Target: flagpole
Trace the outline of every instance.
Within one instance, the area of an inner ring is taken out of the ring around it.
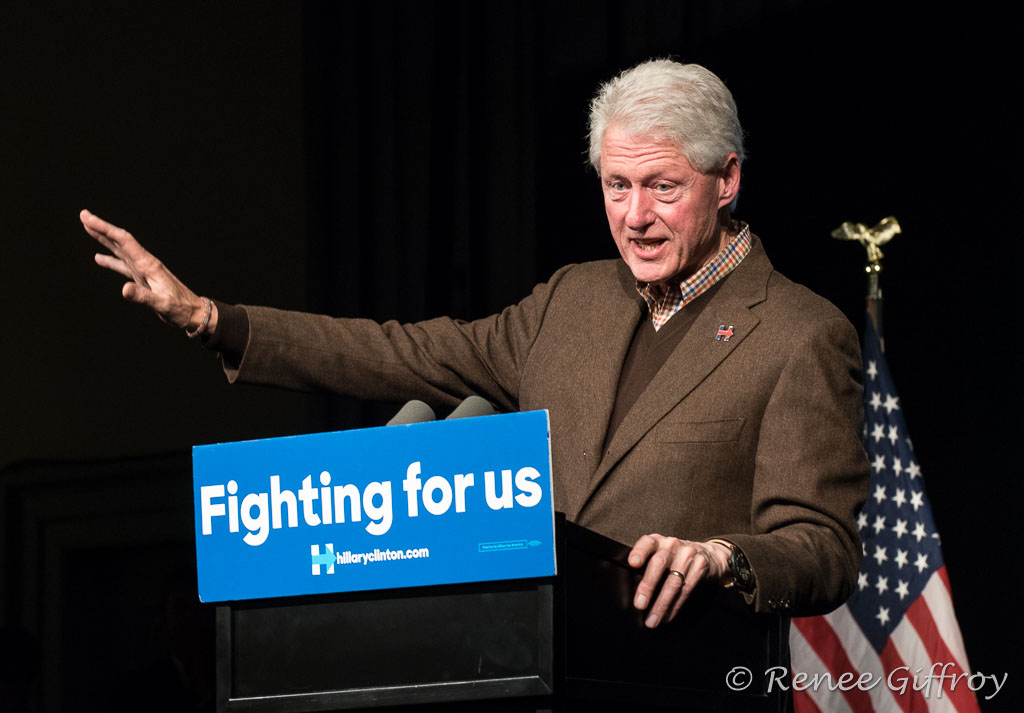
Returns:
[[[883,299],[880,280],[882,252],[879,246],[887,242],[902,231],[895,217],[890,216],[884,219],[871,229],[860,223],[845,222],[831,233],[832,238],[846,240],[856,240],[866,248],[868,261],[864,268],[868,278],[866,299],[868,315],[871,319],[881,347],[884,352],[883,318]]]
[[[883,313],[883,300],[880,282],[880,275],[882,267],[880,261],[875,263],[869,262],[864,266],[868,277],[866,300],[867,312],[872,322],[883,353],[885,348],[882,317]]]

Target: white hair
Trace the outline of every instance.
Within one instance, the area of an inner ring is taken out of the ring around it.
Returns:
[[[744,156],[742,131],[733,97],[722,81],[708,69],[696,64],[681,64],[668,59],[657,59],[647,61],[623,72],[600,87],[590,106],[589,135],[589,162],[600,173],[601,148],[605,133],[611,127],[621,128],[633,136],[643,136],[669,140],[677,146],[696,170],[706,173],[720,170],[729,154],[735,152],[742,163]]]

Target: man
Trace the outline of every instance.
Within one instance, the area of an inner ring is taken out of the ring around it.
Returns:
[[[867,493],[868,465],[859,441],[860,410],[859,353],[855,331],[833,306],[775,272],[750,228],[731,219],[730,209],[739,191],[743,139],[732,96],[719,79],[703,67],[657,59],[624,72],[600,89],[591,106],[590,158],[600,176],[609,225],[622,259],[567,266],[518,304],[486,319],[468,323],[443,318],[406,326],[227,305],[195,295],[126,232],[83,210],[84,229],[114,254],[95,256],[98,263],[131,279],[121,291],[126,299],[149,306],[162,318],[222,352],[228,379],[397,401],[412,398],[451,405],[476,392],[507,410],[550,409],[555,506],[572,520],[624,542],[635,542],[629,564],[645,570],[633,600],[651,628],[672,619],[700,581],[733,588],[757,610],[806,615],[831,610],[851,593],[862,553],[853,517]]]

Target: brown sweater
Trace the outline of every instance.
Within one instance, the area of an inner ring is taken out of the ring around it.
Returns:
[[[610,420],[605,444],[610,443],[621,422],[689,330],[721,283],[716,283],[676,313],[659,330],[655,330],[650,319],[642,319],[635,333],[624,363]]]

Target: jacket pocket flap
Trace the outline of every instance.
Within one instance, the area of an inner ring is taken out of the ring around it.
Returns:
[[[678,442],[725,442],[734,441],[739,438],[744,422],[743,418],[708,421],[663,421],[650,433],[657,442],[673,443]]]

